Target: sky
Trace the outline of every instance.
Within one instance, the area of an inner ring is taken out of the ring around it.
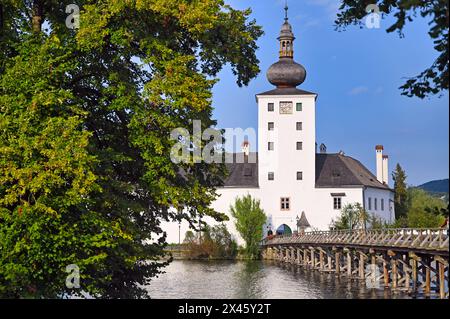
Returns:
[[[420,17],[406,25],[403,39],[397,34],[384,31],[392,24],[392,17],[382,21],[380,30],[349,26],[345,32],[335,31],[333,24],[340,0],[290,0],[289,5],[289,18],[295,34],[295,60],[307,69],[307,80],[298,88],[318,93],[316,108],[316,137],[318,144],[325,143],[330,154],[341,151],[361,161],[366,167],[375,173],[375,145],[382,144],[389,159],[389,172],[399,163],[406,172],[408,185],[418,185],[432,180],[449,178],[449,105],[448,92],[440,98],[436,96],[424,99],[404,97],[398,88],[404,84],[406,78],[415,76],[430,66],[437,56],[428,33],[428,21]],[[284,0],[225,0],[235,9],[252,8],[252,16],[265,33],[258,41],[257,57],[260,61],[261,74],[246,87],[239,88],[229,67],[225,67],[218,76],[220,80],[213,90],[214,117],[220,128],[257,128],[257,108],[255,95],[275,88],[266,79],[266,70],[278,60],[278,43],[277,39],[284,16]],[[256,145],[252,145],[252,151],[256,149]]]

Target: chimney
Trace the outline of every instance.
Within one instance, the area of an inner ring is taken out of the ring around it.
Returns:
[[[383,183],[384,178],[383,177],[383,153],[384,147],[381,145],[377,145],[375,149],[376,149],[376,174],[377,180],[381,183]]]
[[[389,180],[388,173],[389,175],[388,164],[388,155],[383,155],[382,160],[382,166],[383,182],[386,186],[387,185],[389,184]]]

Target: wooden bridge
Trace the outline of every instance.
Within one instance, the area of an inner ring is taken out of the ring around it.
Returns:
[[[414,296],[437,297],[444,299],[449,297],[448,281],[449,277],[449,238],[447,229],[382,229],[376,230],[319,231],[285,236],[277,236],[264,239],[262,243],[262,255],[264,259],[280,261],[323,272],[332,272],[338,275],[356,279],[365,280],[368,286],[374,288],[391,288],[394,292],[403,291]]]

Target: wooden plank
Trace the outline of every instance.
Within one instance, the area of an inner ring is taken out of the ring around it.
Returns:
[[[443,263],[439,263],[439,294],[441,299],[445,299],[446,295],[445,290],[445,266]]]

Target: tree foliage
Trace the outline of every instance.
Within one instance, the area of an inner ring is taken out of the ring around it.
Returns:
[[[377,4],[382,15],[393,15],[395,22],[385,31],[390,32],[397,31],[402,38],[404,36],[403,31],[407,23],[414,21],[418,15],[429,20],[430,29],[428,33],[434,44],[434,48],[437,52],[438,56],[431,66],[416,76],[408,79],[404,85],[400,87],[402,94],[411,97],[415,96],[421,98],[437,94],[441,94],[449,89],[449,52],[448,41],[449,9],[447,0],[365,0],[361,1],[349,0],[343,0],[335,22],[338,30],[342,30],[351,25],[362,25],[363,19],[367,14],[366,7],[370,4]]]
[[[260,208],[260,201],[253,198],[249,195],[247,195],[240,198],[236,198],[234,205],[230,206],[231,215],[235,218],[235,222],[236,228],[246,244],[244,252],[247,258],[253,259],[258,257],[259,251],[259,244],[263,237],[263,227],[267,220],[264,210]]]
[[[331,229],[340,230],[366,229],[369,228],[381,228],[384,224],[374,215],[369,214],[362,206],[360,203],[351,203],[353,204],[348,204],[343,207],[340,214],[336,219],[332,221],[331,225]]]
[[[397,163],[396,167],[392,174],[392,178],[394,182],[394,193],[395,191],[394,200],[394,204],[396,219],[398,219],[406,216],[408,208],[406,207],[408,206],[407,201],[408,197],[406,181],[407,176],[405,172],[400,165]]]
[[[396,221],[396,227],[423,228],[438,228],[442,226],[448,214],[448,204],[439,198],[433,196],[423,190],[416,188],[408,188],[407,193],[407,214]]]
[[[202,129],[213,126],[211,99],[215,77],[225,64],[230,64],[239,86],[246,85],[259,72],[255,40],[263,33],[254,21],[248,21],[249,10],[239,11],[233,9],[220,0],[191,1],[187,0],[158,0],[76,1],[81,9],[80,30],[67,29],[65,7],[74,1],[35,0],[25,1],[7,0],[1,2],[0,50],[0,297],[60,297],[64,294],[79,295],[82,291],[101,298],[135,298],[148,296],[143,287],[166,264],[160,261],[165,243],[165,235],[160,227],[160,221],[179,220],[177,208],[184,207],[182,218],[191,223],[206,215],[221,221],[223,215],[211,209],[210,204],[216,197],[215,187],[220,184],[225,172],[225,166],[187,163],[176,165],[170,160],[170,150],[175,142],[170,139],[170,132],[177,127],[190,128],[193,120],[202,120]],[[68,290],[65,286],[65,266],[77,263],[81,272],[81,290]]]
[[[200,232],[196,235],[191,231],[186,232],[184,243],[188,251],[188,257],[193,258],[233,259],[237,254],[237,244],[224,224],[220,224],[212,227],[211,226],[207,226]]]

